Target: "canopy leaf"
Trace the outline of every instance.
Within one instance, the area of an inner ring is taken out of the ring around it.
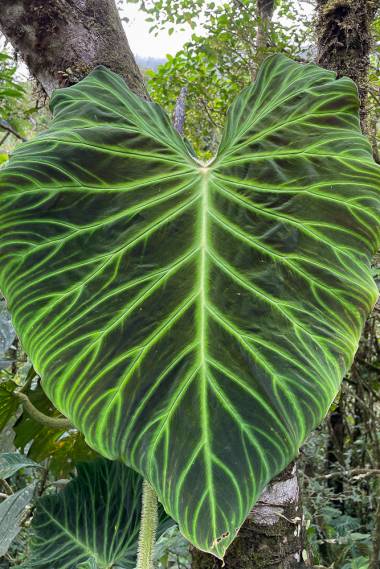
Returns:
[[[38,501],[32,524],[32,538],[30,558],[25,565],[25,569],[73,569],[82,568],[107,569],[116,565],[128,569],[134,569],[136,564],[137,546],[141,512],[142,477],[122,463],[99,459],[90,463],[84,463],[77,466],[78,476],[67,485],[63,491],[55,495],[46,495]],[[160,508],[158,535],[162,534],[173,522]]]
[[[379,243],[380,169],[372,160],[370,145],[359,129],[357,91],[353,82],[313,65],[301,65],[279,55],[265,61],[255,83],[243,91],[232,105],[217,156],[208,164],[199,163],[191,154],[160,107],[134,96],[120,77],[100,67],[77,85],[57,91],[52,99],[53,121],[48,131],[19,147],[0,174],[1,286],[22,342],[42,380],[44,390],[58,408],[83,432],[89,445],[108,458],[121,460],[136,469],[152,484],[167,512],[178,522],[184,535],[199,548],[221,557],[266,484],[293,459],[306,436],[324,417],[353,358],[365,319],[378,296],[370,271],[370,259]]]

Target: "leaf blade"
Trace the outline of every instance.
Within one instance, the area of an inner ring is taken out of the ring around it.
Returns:
[[[354,84],[314,65],[301,66],[279,55],[267,60],[255,84],[243,92],[231,109],[217,157],[208,166],[197,163],[173,129],[168,118],[158,107],[140,100],[112,73],[100,68],[76,86],[61,90],[53,97],[54,122],[47,133],[19,148],[1,174],[3,227],[10,228],[1,242],[4,260],[0,278],[17,329],[51,400],[85,435],[89,445],[108,458],[123,460],[149,479],[169,514],[179,522],[182,533],[198,547],[221,557],[266,483],[294,458],[302,441],[324,416],[353,357],[365,317],[377,297],[368,263],[379,239],[379,168],[372,162],[369,145],[359,131],[357,94]]]
[[[12,476],[21,469],[26,467],[41,468],[41,466],[26,456],[15,452],[11,452],[7,453],[0,453],[0,478],[6,479]]]
[[[94,462],[79,464],[77,477],[67,484],[64,490],[57,495],[45,496],[38,501],[32,527],[31,555],[26,564],[27,568],[37,567],[41,569],[74,569],[79,566],[104,568],[119,564],[127,569],[135,569],[137,544],[141,510],[142,479],[139,475],[120,463],[99,459]],[[160,508],[159,535],[173,523]]]
[[[6,554],[10,545],[21,529],[20,525],[25,508],[29,504],[32,499],[35,487],[35,484],[33,483],[15,493],[4,500],[0,504],[0,555],[2,556]]]

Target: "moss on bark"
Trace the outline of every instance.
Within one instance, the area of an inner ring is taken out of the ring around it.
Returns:
[[[378,4],[378,0],[317,0],[317,10],[316,29],[318,50],[317,55],[317,63],[326,68],[335,71],[338,77],[348,76],[357,84],[361,106],[360,113],[363,132],[368,133],[366,102],[368,91],[368,74],[370,62],[369,58],[372,42],[371,26]]]

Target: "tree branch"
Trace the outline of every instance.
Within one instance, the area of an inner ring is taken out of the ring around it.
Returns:
[[[56,429],[66,430],[72,428],[72,426],[68,419],[48,416],[43,413],[36,408],[30,400],[26,394],[19,391],[16,391],[12,394],[19,399],[22,404],[25,411],[29,414],[31,418],[40,423],[48,427]]]
[[[6,492],[6,497],[12,495],[13,493],[13,491],[11,487],[5,479],[1,479],[1,483]]]
[[[2,144],[9,134],[13,135],[25,143],[26,139],[16,131],[8,122],[3,119],[0,119],[0,126],[3,130],[7,131],[7,133],[3,140],[1,142]]]

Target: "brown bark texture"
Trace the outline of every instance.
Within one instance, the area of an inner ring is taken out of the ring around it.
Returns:
[[[139,95],[148,98],[143,79],[135,61],[124,32],[114,0],[1,0],[0,9],[0,29],[25,62],[45,93],[50,96],[54,89],[76,83],[98,65],[104,65],[123,76],[130,88]]]
[[[304,535],[304,530],[301,500],[299,494],[299,485],[295,462],[291,464],[267,486],[262,495],[240,530],[237,537],[228,550],[223,562],[213,556],[204,553],[192,548],[192,569],[198,569],[260,569],[301,569],[304,565],[302,558]]]
[[[257,0],[257,8],[258,24],[257,29],[256,44],[258,64],[266,57],[265,49],[268,45],[268,38],[269,28],[272,18],[275,6],[275,0]]]
[[[335,71],[338,77],[348,76],[357,84],[360,101],[360,110],[361,124],[363,132],[368,134],[367,115],[366,105],[368,92],[368,78],[372,41],[371,26],[376,12],[379,7],[379,0],[317,0],[317,17],[316,21],[317,43],[317,55],[316,62],[323,67]]]

